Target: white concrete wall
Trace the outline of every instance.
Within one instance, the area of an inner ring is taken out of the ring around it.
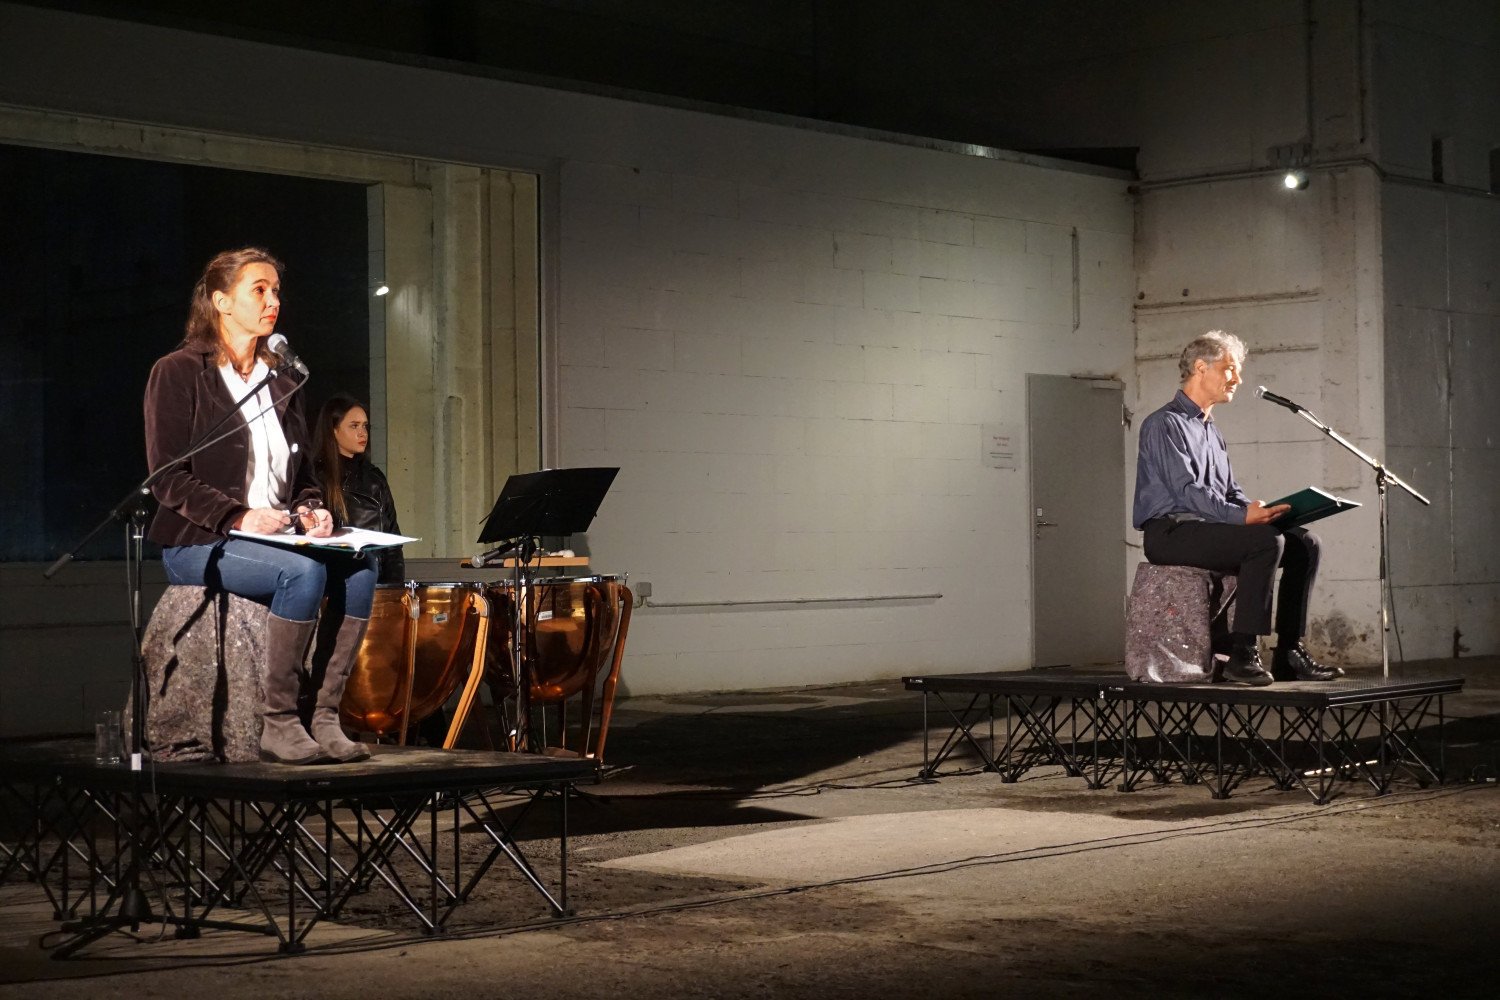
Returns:
[[[660,601],[800,599],[942,592],[942,600],[637,614],[624,676],[632,692],[755,687],[899,675],[902,671],[1027,667],[1030,647],[1027,471],[982,468],[979,426],[988,421],[1024,426],[1024,374],[1117,373],[1128,380],[1133,339],[1130,309],[1132,206],[1124,181],[1090,172],[971,156],[43,11],[0,4],[0,104],[540,172],[557,193],[548,300],[557,302],[548,354],[557,374],[553,451],[558,464],[617,463],[624,471],[588,537],[595,569],[650,580]],[[53,681],[35,636],[25,642],[27,679],[0,696],[0,724],[8,732],[80,728],[78,678]],[[1070,232],[1079,230],[1081,325],[1074,331]],[[25,608],[45,606],[49,595],[27,575]],[[113,591],[100,588],[90,603],[108,609]],[[6,642],[28,625],[6,621]]]
[[[1500,145],[1500,17],[1491,6],[1452,5],[1418,19],[1400,4],[1380,4],[1377,27],[1381,40],[1375,78],[1383,94],[1379,118],[1381,158],[1391,175],[1382,196],[1386,262],[1387,421],[1391,467],[1434,502],[1424,509],[1398,490],[1391,490],[1392,567],[1397,622],[1407,656],[1444,656],[1500,650],[1500,432],[1500,411],[1494,406],[1492,383],[1500,368],[1500,206],[1489,192],[1489,150]],[[1441,186],[1432,182],[1432,140],[1444,136],[1452,148]]]
[[[1143,183],[1138,232],[1138,417],[1161,404],[1176,382],[1169,356],[1194,334],[1218,325],[1238,331],[1251,345],[1250,385],[1264,383],[1302,402],[1365,450],[1408,469],[1438,502],[1427,512],[1392,498],[1397,622],[1406,656],[1453,655],[1456,628],[1461,652],[1490,654],[1500,648],[1495,511],[1494,411],[1475,398],[1496,371],[1493,290],[1500,254],[1489,187],[1489,152],[1500,145],[1500,7],[1486,0],[1415,4],[1399,0],[1270,2],[1250,4],[1122,5],[1073,52],[1021,36],[1017,86],[996,88],[990,103],[1028,147],[1137,146]],[[1245,398],[1219,413],[1242,481],[1261,497],[1313,481],[1362,501],[1367,508],[1319,525],[1329,553],[1314,600],[1313,646],[1343,663],[1379,657],[1378,527],[1372,474],[1288,412]],[[1274,147],[1307,143],[1315,166],[1309,190],[1292,193],[1274,187]],[[1036,89],[1018,85],[1046,72],[1066,64],[1070,86]],[[1443,189],[1431,187],[1433,138],[1447,142]]]
[[[561,464],[618,464],[623,471],[591,538],[597,569],[627,569],[663,602],[757,601],[942,592],[943,600],[817,610],[778,608],[645,612],[632,635],[631,689],[674,690],[733,684],[778,685],[892,675],[915,669],[986,669],[1030,664],[1027,473],[982,468],[979,428],[986,421],[1023,425],[1025,373],[1129,372],[1130,208],[1121,183],[1022,166],[961,159],[756,126],[758,148],[781,161],[768,173],[726,161],[696,164],[693,173],[572,162],[564,167]],[[1080,227],[1082,326],[1073,332],[1071,226]]]
[[[1389,411],[1390,467],[1434,502],[1422,508],[1399,490],[1391,490],[1392,579],[1396,587],[1397,618],[1407,656],[1448,656],[1458,652],[1489,653],[1500,647],[1500,466],[1500,416],[1494,404],[1494,375],[1500,371],[1500,304],[1494,290],[1493,273],[1477,274],[1466,262],[1475,258],[1495,260],[1500,246],[1500,208],[1487,199],[1388,184],[1385,196],[1388,267],[1403,276],[1388,283],[1386,387]]]
[[[1137,354],[1140,392],[1136,422],[1168,399],[1178,386],[1177,356],[1189,339],[1211,328],[1235,331],[1249,346],[1245,388],[1233,403],[1215,408],[1214,417],[1229,442],[1236,476],[1251,496],[1268,501],[1311,484],[1368,505],[1315,526],[1326,546],[1311,614],[1309,642],[1317,654],[1341,662],[1368,662],[1379,657],[1378,523],[1372,477],[1357,461],[1292,412],[1254,398],[1253,387],[1263,384],[1305,406],[1368,452],[1380,454],[1384,387],[1377,292],[1381,265],[1377,203],[1379,186],[1372,170],[1358,168],[1320,174],[1306,191],[1286,192],[1273,177],[1230,180],[1145,193],[1142,200],[1141,245],[1221,248],[1220,252],[1154,254],[1141,266]]]
[[[1500,9],[1483,2],[1424,5],[1421,9],[1382,0],[1371,11],[1380,160],[1389,178],[1381,193],[1384,228],[1387,428],[1390,466],[1434,502],[1424,508],[1396,489],[1390,495],[1394,608],[1406,656],[1426,657],[1492,653],[1500,648],[1500,422],[1491,387],[1500,366],[1500,205],[1490,193],[1489,153],[1500,141]],[[1443,139],[1448,149],[1441,185],[1433,183],[1433,140]]]
[[[1325,553],[1312,606],[1309,641],[1316,654],[1344,664],[1379,659],[1378,525],[1372,477],[1349,455],[1291,412],[1255,399],[1251,390],[1259,383],[1298,401],[1369,453],[1384,450],[1379,190],[1376,170],[1360,160],[1370,141],[1360,101],[1358,32],[1350,5],[1316,3],[1317,30],[1310,35],[1299,4],[1249,5],[1235,31],[1181,38],[1152,57],[1149,74],[1160,90],[1138,132],[1143,189],[1138,236],[1138,417],[1161,405],[1177,387],[1176,355],[1189,339],[1213,327],[1234,331],[1250,346],[1246,392],[1214,413],[1229,442],[1237,476],[1251,496],[1269,500],[1313,483],[1368,506],[1317,526]],[[1306,145],[1313,166],[1306,191],[1282,188],[1273,149]]]
[[[1302,401],[1364,448],[1379,453],[1384,444],[1380,202],[1375,169],[1364,161],[1374,148],[1364,68],[1369,48],[1357,21],[1359,6],[1339,0],[1264,0],[1254,3],[1208,0],[1199,4],[1107,4],[1089,29],[1071,38],[1060,11],[1019,14],[999,74],[1013,85],[986,88],[979,98],[1026,148],[1139,147],[1136,384],[1126,394],[1137,420],[1165,402],[1176,388],[1175,357],[1187,340],[1213,327],[1231,328],[1248,341],[1252,356],[1248,377]],[[1372,502],[1370,479],[1296,416],[1246,396],[1215,414],[1229,439],[1237,472],[1251,494],[1269,499],[1312,482]],[[1372,513],[1356,512],[1319,527],[1329,550],[1314,599],[1312,643],[1319,653],[1345,663],[1378,658],[1378,554]],[[1304,149],[1317,165],[1310,189],[1285,191],[1273,169],[1279,149]],[[958,73],[979,53],[956,53]]]

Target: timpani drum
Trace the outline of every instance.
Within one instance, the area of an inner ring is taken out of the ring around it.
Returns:
[[[557,703],[585,690],[611,662],[620,639],[622,606],[629,606],[628,591],[621,576],[604,576],[536,578],[527,584],[523,633],[526,645],[523,656],[530,669],[528,700],[534,703]],[[514,582],[504,581],[485,585],[492,610],[492,631],[486,661],[486,680],[495,692],[514,692],[517,687],[513,656]]]
[[[378,584],[368,628],[344,692],[339,715],[346,729],[383,735],[398,731],[404,740],[406,729],[439,709],[477,667],[484,653],[487,609],[482,585],[471,583],[409,581],[403,584]]]

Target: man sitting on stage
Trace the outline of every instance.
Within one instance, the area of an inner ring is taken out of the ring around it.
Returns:
[[[1289,509],[1289,505],[1268,506],[1248,498],[1233,476],[1224,439],[1209,414],[1215,405],[1230,402],[1241,381],[1246,349],[1239,337],[1215,329],[1189,342],[1178,361],[1182,386],[1171,401],[1147,417],[1141,426],[1132,524],[1143,532],[1145,557],[1153,564],[1192,566],[1237,576],[1238,582],[1229,660],[1213,679],[1258,686],[1277,680],[1327,681],[1344,674],[1341,669],[1318,664],[1304,648],[1309,599],[1319,562],[1318,537],[1301,527],[1278,528],[1272,523]],[[1278,640],[1270,673],[1261,664],[1258,636],[1271,633],[1272,593],[1278,564],[1283,569],[1274,625]]]

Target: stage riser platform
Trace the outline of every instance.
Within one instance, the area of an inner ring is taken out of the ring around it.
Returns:
[[[598,779],[593,762],[522,754],[379,747],[365,764],[294,768],[277,765],[163,764],[136,784],[126,766],[98,766],[83,743],[0,746],[0,883],[27,881],[38,886],[73,936],[54,952],[64,958],[101,935],[122,917],[122,886],[140,884],[155,922],[171,924],[179,937],[196,937],[205,929],[229,929],[273,936],[282,952],[302,951],[314,925],[343,916],[350,901],[371,891],[393,894],[421,931],[438,934],[455,910],[502,871],[514,873],[554,916],[567,913],[567,805],[574,784]],[[558,839],[557,877],[545,880],[525,854],[518,836],[526,824],[552,826],[542,837]],[[471,851],[477,832],[487,848],[476,858]],[[130,864],[141,858],[139,879],[130,878]],[[535,808],[543,796],[558,808]],[[459,836],[471,847],[467,861]]]
[[[1265,688],[1212,685],[1137,684],[1117,675],[1074,675],[1022,672],[904,677],[905,686],[924,695],[924,763],[919,775],[929,780],[963,753],[1011,783],[1038,766],[1058,766],[1096,790],[1113,782],[1120,792],[1173,781],[1204,785],[1215,798],[1225,798],[1252,779],[1262,779],[1277,789],[1303,788],[1319,805],[1330,801],[1340,789],[1367,787],[1376,795],[1388,793],[1395,781],[1409,779],[1422,786],[1443,781],[1444,696],[1462,691],[1463,679],[1280,684]],[[930,742],[934,717],[950,721],[952,728],[934,753]]]

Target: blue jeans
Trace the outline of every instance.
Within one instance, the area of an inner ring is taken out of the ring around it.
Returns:
[[[239,595],[269,606],[272,613],[286,620],[307,621],[317,618],[325,593],[329,599],[329,612],[362,619],[370,617],[377,574],[374,562],[363,555],[311,549],[295,549],[236,537],[210,544],[163,548],[162,561],[169,583],[177,585],[202,586]]]

